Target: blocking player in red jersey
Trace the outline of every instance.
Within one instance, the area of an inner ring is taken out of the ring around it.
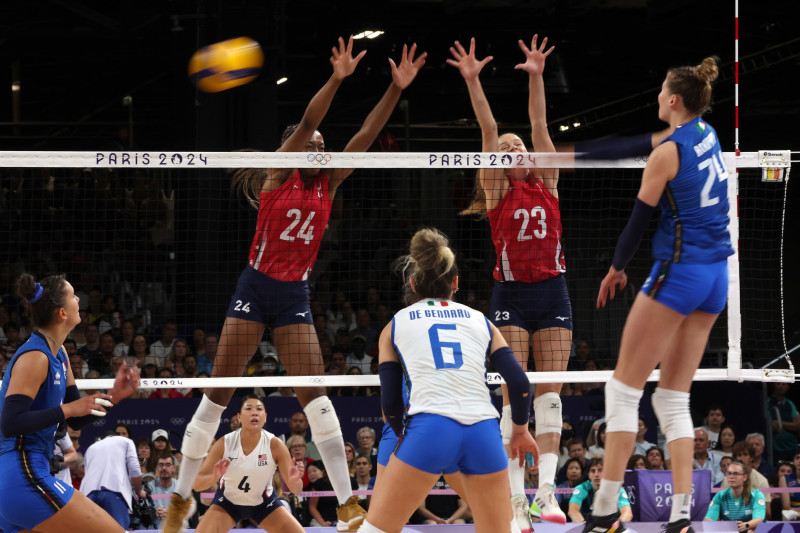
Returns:
[[[532,341],[536,371],[566,371],[572,340],[572,311],[564,277],[565,265],[560,239],[562,234],[558,189],[558,169],[480,169],[478,179],[477,210],[488,216],[497,257],[493,275],[495,282],[491,302],[490,318],[503,334],[523,368],[527,368],[529,346]],[[559,383],[537,383],[534,402],[537,442],[541,452],[539,467],[540,485],[535,499],[544,520],[565,523],[565,517],[553,496],[562,421]],[[453,58],[447,63],[458,68],[467,85],[473,107],[481,129],[484,152],[528,152],[520,136],[510,133],[498,136],[497,126],[479,79],[479,72],[493,57],[477,60],[473,38],[468,53],[458,41],[450,49]],[[534,35],[530,50],[521,40],[519,44],[527,60],[515,67],[529,73],[529,113],[532,129],[532,142],[537,152],[555,152],[546,124],[543,72],[546,58],[554,48],[546,49],[547,38],[538,46]],[[532,531],[524,490],[524,469],[510,459],[509,471],[515,522],[522,532]],[[504,389],[501,429],[506,444],[510,436],[511,422],[508,396]]]
[[[257,349],[267,324],[272,328],[273,340],[283,363],[291,375],[323,373],[322,358],[310,311],[307,277],[314,264],[330,213],[332,200],[340,184],[352,173],[352,169],[332,169],[328,171],[316,167],[300,169],[244,169],[234,174],[234,187],[242,192],[260,212],[247,266],[240,276],[223,327],[211,377],[240,376],[248,360]],[[324,387],[297,388],[298,399],[304,408],[316,444],[340,503],[337,531],[356,531],[365,514],[352,494],[340,423]],[[178,533],[190,508],[192,483],[217,431],[221,414],[233,394],[233,389],[208,389],[186,430],[182,446],[181,474],[163,529],[165,533]],[[310,102],[300,123],[286,129],[278,152],[305,151],[322,155],[325,149],[324,139],[317,129],[343,79],[352,73],[365,52],[352,57],[353,37],[346,45],[341,38],[330,59],[335,73]],[[425,52],[416,57],[416,45],[404,46],[399,66],[390,59],[393,83],[366,119],[362,127],[344,148],[344,152],[363,152],[370,146],[387,121],[398,101],[402,90],[409,85],[425,62]]]

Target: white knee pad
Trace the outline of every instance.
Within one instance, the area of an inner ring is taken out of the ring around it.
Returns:
[[[376,527],[371,524],[365,519],[362,523],[358,530],[358,533],[385,533],[384,531]]]
[[[563,420],[562,413],[562,405],[559,394],[552,392],[548,392],[534,399],[533,405],[534,409],[536,436],[549,433],[561,433]]]
[[[511,434],[512,434],[513,424],[511,417],[511,409],[510,405],[506,405],[502,407],[502,412],[500,420],[500,425],[501,435],[503,440],[503,444],[507,446],[510,442]]]
[[[621,432],[638,433],[638,410],[639,404],[642,394],[642,390],[631,387],[612,377],[606,385],[605,389],[606,409],[606,431],[610,433],[613,432]]]
[[[658,387],[652,396],[652,405],[659,422],[660,427],[668,443],[681,438],[694,438],[694,430],[689,405],[690,393]]]
[[[219,426],[219,421],[213,423],[200,421],[193,417],[185,429],[183,440],[181,444],[181,454],[187,458],[200,460],[206,457]]]
[[[330,439],[343,436],[340,423],[330,399],[326,396],[321,396],[313,400],[306,405],[304,409],[312,434],[314,442],[323,442]]]

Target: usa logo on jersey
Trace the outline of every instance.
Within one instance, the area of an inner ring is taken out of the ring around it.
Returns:
[[[258,457],[258,466],[263,466],[268,465],[268,463],[267,454],[260,454]]]

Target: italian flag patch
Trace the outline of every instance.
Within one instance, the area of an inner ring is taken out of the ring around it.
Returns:
[[[706,126],[704,122],[701,121],[696,124],[696,128],[698,129],[700,133],[704,133]]]

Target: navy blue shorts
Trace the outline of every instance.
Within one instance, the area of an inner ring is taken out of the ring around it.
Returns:
[[[255,506],[240,506],[234,504],[224,497],[222,489],[218,489],[216,493],[212,504],[221,508],[237,523],[243,520],[252,519],[256,524],[260,524],[268,516],[276,510],[283,507],[275,495],[274,491],[269,497],[263,495],[263,502]]]
[[[51,475],[48,457],[41,453],[24,451],[12,451],[0,455],[0,509],[0,529],[5,533],[16,533],[22,530],[34,530],[36,526],[51,517],[66,505],[73,495],[74,491],[73,487]]]
[[[389,460],[397,445],[398,439],[394,432],[389,425],[385,423],[383,427],[381,439],[378,446],[378,450],[377,463],[385,467],[388,464]]]
[[[558,276],[534,283],[511,281],[502,282],[495,281],[490,304],[490,319],[496,327],[509,326],[516,326],[530,332],[534,332],[549,328],[561,328],[573,330],[573,322],[571,305],[564,276]]]
[[[261,323],[273,328],[298,323],[313,324],[313,318],[310,311],[310,301],[308,281],[286,282],[276,280],[248,266],[241,274],[237,282],[236,289],[226,314],[227,317],[237,318]]]
[[[127,530],[130,524],[130,515],[128,505],[122,495],[116,492],[101,489],[91,492],[87,497],[104,510],[117,522],[125,529]]]
[[[420,413],[412,416],[395,453],[400,460],[416,468],[432,474],[451,474],[459,471],[465,474],[488,474],[505,470],[509,466],[497,419],[486,420],[470,425],[464,425],[448,417],[426,413]]]
[[[725,307],[727,300],[729,278],[727,260],[710,264],[694,264],[674,263],[667,261],[657,261],[654,265],[649,276],[640,290],[650,297],[685,316],[697,310],[712,314],[719,314]]]

